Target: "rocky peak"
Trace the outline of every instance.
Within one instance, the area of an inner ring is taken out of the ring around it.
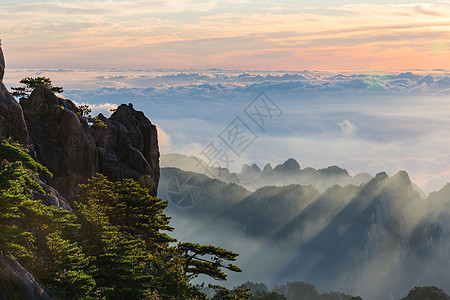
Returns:
[[[4,75],[5,66],[5,62],[3,52],[1,46],[1,39],[0,42],[0,81],[3,81]]]
[[[29,140],[28,135],[27,129],[22,110],[16,100],[10,94],[5,86],[2,81],[4,76],[5,64],[3,53],[1,47],[1,41],[0,43],[0,138],[6,138],[10,137],[19,142],[23,144],[27,144]]]
[[[250,166],[246,164],[245,163],[242,167],[240,175],[244,177],[248,177],[248,176],[252,177],[255,176],[259,176],[261,172],[261,169],[255,164],[253,164]]]
[[[65,198],[72,199],[78,191],[78,185],[94,175],[98,170],[97,148],[94,139],[89,133],[89,127],[86,120],[82,115],[78,113],[78,109],[72,101],[59,98],[45,86],[41,85],[34,90],[28,99],[22,98],[21,103],[24,113],[32,143],[35,145],[36,156],[37,160],[48,168],[53,174],[54,178],[47,178],[48,183],[61,193]]]
[[[152,195],[156,196],[160,170],[159,165],[159,151],[157,137],[157,129],[143,113],[134,109],[132,104],[119,106],[109,119],[100,114],[99,118],[108,126],[104,128],[95,125],[91,127],[74,102],[58,97],[45,85],[38,86],[28,98],[22,98],[19,104],[11,95],[1,81],[0,83],[0,138],[6,138],[10,137],[23,144],[34,144],[34,158],[47,167],[53,174],[53,178],[45,178],[40,184],[47,189],[55,188],[51,194],[59,196],[41,199],[45,202],[68,208],[65,199],[72,200],[78,192],[78,185],[85,182],[97,172],[104,174],[113,181],[129,178],[137,179],[143,186],[147,187]],[[4,70],[4,62],[3,55],[0,48],[0,77],[3,78]]]
[[[273,169],[270,163],[267,163],[264,167],[262,172],[266,174],[272,171]]]
[[[341,168],[337,166],[329,166],[329,167],[322,169],[319,170],[320,173],[325,176],[350,176],[347,170]]]
[[[101,115],[99,117],[107,126],[107,128],[93,127],[91,133],[95,140],[99,153],[99,171],[104,174],[111,180],[116,181],[125,178],[133,178],[149,189],[152,194],[156,195],[160,172],[159,163],[159,151],[157,137],[157,129],[143,113],[135,110],[132,104],[124,105],[119,106],[112,116],[108,119]]]
[[[290,158],[287,160],[282,164],[275,167],[274,170],[280,172],[290,174],[298,173],[300,170],[300,166],[296,160],[292,158]]]
[[[44,114],[57,107],[63,110],[69,110],[70,112],[78,114],[85,123],[84,117],[81,117],[80,111],[76,105],[71,101],[67,99],[63,99],[56,96],[49,88],[44,85],[40,85],[32,92],[29,98],[20,98],[20,105],[24,111],[30,111],[39,112]]]

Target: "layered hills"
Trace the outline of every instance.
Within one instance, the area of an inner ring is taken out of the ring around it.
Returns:
[[[186,236],[202,236],[205,242],[219,243],[241,253],[245,276],[254,280],[279,284],[288,281],[300,280],[312,283],[323,291],[337,290],[352,294],[360,294],[365,299],[397,299],[406,294],[412,286],[432,283],[444,288],[450,287],[450,277],[446,275],[449,265],[448,258],[450,254],[450,184],[425,198],[403,170],[392,176],[380,172],[366,182],[345,184],[357,178],[369,178],[364,175],[352,177],[344,170],[337,167],[309,171],[321,176],[309,177],[308,184],[267,185],[252,191],[234,183],[228,183],[197,173],[169,167],[161,169],[160,195],[169,201],[168,213],[174,217],[174,222],[183,224],[179,234]],[[291,159],[269,171],[278,172],[292,177],[299,181],[301,170],[295,160]],[[257,171],[255,167],[244,166],[243,172],[234,175],[238,180],[260,178],[262,171]],[[180,198],[187,195],[185,205],[181,208],[174,200],[173,194]],[[182,190],[172,183],[177,180],[189,188]],[[197,194],[188,194],[192,188],[197,189]],[[176,164],[180,165],[180,156],[172,156],[177,158]],[[254,269],[246,274],[245,267]],[[330,183],[330,187],[325,188],[324,182]],[[338,182],[332,186],[333,178]],[[218,236],[213,232],[222,232]]]

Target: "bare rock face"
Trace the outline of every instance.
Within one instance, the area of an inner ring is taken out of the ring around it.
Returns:
[[[85,118],[78,113],[79,111],[75,104],[69,100],[59,98],[45,86],[40,86],[34,90],[28,99],[21,99],[21,105],[23,109],[29,132],[32,143],[35,145],[36,157],[39,162],[44,165],[53,173],[54,177],[47,179],[50,186],[55,187],[64,198],[71,199],[75,196],[78,191],[78,185],[87,181],[87,179],[93,176],[98,169],[97,149],[93,138],[89,133],[89,127]]]
[[[5,64],[2,51],[0,47],[0,138],[6,138],[11,137],[15,140],[23,144],[28,144],[28,135],[27,128],[22,111],[22,110],[16,100],[11,95],[6,88],[1,80],[3,81]]]
[[[78,108],[72,101],[59,98],[49,89],[43,85],[35,89],[28,99],[22,98],[19,105],[7,90],[5,86],[0,81],[0,138],[6,138],[11,137],[23,144],[34,144],[35,159],[40,163],[46,166],[53,174],[53,178],[45,178],[46,182],[41,183],[48,193],[43,201],[46,203],[69,209],[67,200],[71,201],[78,192],[78,185],[85,182],[97,172],[104,174],[112,181],[117,181],[126,178],[132,178],[148,189],[156,197],[160,171],[159,166],[159,152],[156,127],[147,119],[143,113],[135,110],[132,105],[121,105],[109,119],[100,116],[101,120],[107,124],[107,128],[101,128],[97,126],[90,127]],[[5,65],[3,55],[0,48],[0,78],[3,78]]]
[[[44,300],[50,300],[54,299],[44,285],[37,281],[33,274],[28,271],[14,258],[6,256],[0,254],[0,299],[6,299],[4,300],[15,299]]]
[[[5,63],[3,52],[1,48],[0,46],[0,80],[1,81],[2,81],[4,77]],[[1,47],[1,42],[0,40],[0,45]]]
[[[125,178],[132,178],[138,181],[143,186],[149,189],[150,193],[156,196],[160,172],[159,163],[159,151],[157,137],[157,129],[142,112],[134,110],[132,104],[124,105],[119,106],[112,116],[108,119],[101,115],[99,117],[107,126],[107,128],[92,127],[91,132],[98,147],[99,159],[99,171],[113,181],[121,180]]]
[[[62,208],[69,211],[73,211],[70,205],[66,199],[62,196],[60,194],[56,189],[44,183],[41,179],[37,178],[36,180],[40,186],[41,186],[45,193],[46,194],[41,194],[37,192],[33,192],[33,199],[42,201],[42,203],[48,206],[54,206],[58,208]]]

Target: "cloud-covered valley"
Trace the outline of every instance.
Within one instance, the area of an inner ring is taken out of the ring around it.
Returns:
[[[64,96],[79,103],[90,103],[96,113],[108,114],[109,109],[120,103],[132,103],[162,129],[163,153],[178,152],[197,156],[212,140],[230,156],[230,170],[238,171],[243,163],[256,163],[262,167],[268,162],[275,164],[280,163],[290,157],[297,159],[302,167],[322,168],[331,165],[338,165],[356,173],[366,172],[373,175],[383,170],[392,175],[400,170],[406,170],[414,181],[426,192],[437,190],[450,180],[450,139],[448,133],[450,129],[450,72],[439,70],[432,72],[415,71],[399,73],[376,71],[341,73],[304,71],[296,72],[259,72],[229,71],[217,69],[202,70],[130,69],[98,69],[74,70],[9,70],[5,80],[8,87],[15,86],[19,79],[25,76],[44,75],[52,78],[54,83],[65,88]],[[238,116],[258,137],[238,156],[224,144],[219,135]],[[262,91],[282,110],[281,116],[272,116],[263,130],[243,111]]]

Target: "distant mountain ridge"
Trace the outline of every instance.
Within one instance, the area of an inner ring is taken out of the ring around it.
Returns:
[[[348,171],[337,166],[332,166],[318,170],[309,167],[302,169],[297,161],[292,158],[287,159],[284,163],[278,165],[273,168],[270,163],[266,164],[262,170],[258,165],[254,164],[250,165],[244,164],[241,169],[240,173],[232,173],[226,168],[209,167],[206,162],[194,156],[188,156],[180,154],[166,154],[161,156],[160,161],[161,167],[173,167],[188,171],[204,174],[210,177],[216,178],[224,182],[238,184],[252,191],[268,185],[275,185],[280,186],[294,184],[307,185],[311,185],[321,191],[323,191],[336,184],[343,186],[350,184],[358,185],[369,181],[373,177],[369,174],[363,173],[351,176]]]
[[[222,241],[226,245],[240,252],[245,260],[244,266],[259,266],[259,277],[251,277],[258,281],[283,282],[297,280],[309,282],[320,288],[340,291],[351,294],[360,294],[365,299],[397,299],[406,294],[411,287],[432,283],[443,288],[450,288],[450,279],[448,275],[450,251],[450,184],[424,198],[411,181],[407,173],[402,171],[392,176],[380,172],[367,183],[344,185],[335,184],[322,192],[313,186],[293,184],[282,186],[273,185],[262,187],[252,192],[234,183],[227,183],[203,175],[174,168],[161,168],[160,193],[167,188],[167,181],[177,176],[190,176],[191,180],[202,177],[201,184],[196,185],[202,190],[201,200],[194,206],[180,209],[170,204],[170,195],[168,212],[175,222],[183,222],[183,236],[203,236],[206,242]],[[277,167],[279,174],[298,173],[299,167],[293,159]],[[257,166],[244,166],[238,177],[248,173],[250,178],[258,172]],[[343,169],[331,167],[331,174],[344,174]],[[260,245],[246,255],[246,247],[256,244]],[[210,234],[218,231],[226,240]]]

